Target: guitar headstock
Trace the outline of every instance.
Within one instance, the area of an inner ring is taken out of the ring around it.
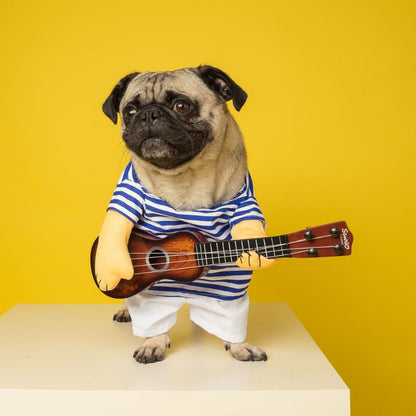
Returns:
[[[315,227],[311,227],[294,233],[288,234],[288,243],[291,257],[318,257],[341,256],[350,255],[353,240],[353,236],[345,221],[341,221]]]

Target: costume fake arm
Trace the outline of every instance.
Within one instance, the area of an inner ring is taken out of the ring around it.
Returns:
[[[133,226],[132,222],[118,212],[113,210],[109,210],[106,215],[103,224],[99,237],[96,256],[95,268],[97,281],[100,289],[106,291],[115,288],[122,278],[129,280],[133,277],[134,272],[127,246]]]
[[[245,220],[235,225],[230,232],[233,240],[256,238],[261,238],[266,237],[263,224],[260,220]],[[260,255],[255,251],[250,251],[252,252],[242,254],[235,264],[244,269],[254,270],[271,266],[275,263],[275,259],[268,259]]]

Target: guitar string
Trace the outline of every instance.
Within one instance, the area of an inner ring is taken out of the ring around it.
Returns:
[[[190,266],[188,267],[184,267],[172,269],[168,269],[163,272],[170,271],[180,271],[185,270],[196,269],[205,266]],[[133,274],[133,276],[134,276],[151,273],[159,273],[161,272],[156,270],[154,271],[148,270],[150,271],[142,272],[138,272]],[[309,250],[304,250],[297,253],[295,253],[295,255],[303,253],[308,251]],[[218,266],[225,265],[230,265],[226,263],[222,263],[217,265],[220,265]]]
[[[223,251],[212,252],[212,254],[221,254],[221,257],[229,257],[237,255],[239,256],[244,253],[248,253],[248,251],[238,250],[226,250],[225,252]],[[312,247],[297,247],[291,250],[290,255],[299,254],[299,249],[303,251],[302,252],[310,250],[312,248],[322,249],[327,248],[333,248],[336,246],[316,246]],[[169,256],[169,259],[173,257],[192,257],[191,259],[185,260],[176,260],[170,263],[172,264],[190,261],[198,256],[195,254],[202,254],[200,253],[184,253],[181,255]],[[146,257],[131,257],[132,260],[146,260]],[[215,256],[210,253],[202,260],[209,258],[211,261]],[[166,259],[166,256],[155,256],[151,259]],[[285,257],[285,253],[278,253],[276,257]],[[163,263],[152,263],[152,265],[161,265],[167,263],[165,262]],[[257,254],[263,255],[261,252]],[[254,249],[249,251],[255,251]],[[294,250],[298,250],[298,251],[294,252]]]
[[[167,253],[169,257],[182,256],[191,256],[193,257],[197,254],[207,254],[212,255],[224,254],[224,252],[230,253],[231,252],[245,252],[243,246],[243,251],[241,249],[237,249],[229,250],[229,249],[217,251],[210,251],[209,253],[193,252],[171,252]],[[284,247],[303,242],[309,241],[305,239],[301,239],[285,243],[280,243],[265,245],[260,247],[262,251],[267,251],[276,249],[281,251],[283,246]],[[137,257],[134,259],[138,260],[140,259],[145,260],[147,256],[148,252],[130,252],[130,255],[147,255],[144,257]],[[223,243],[229,241],[248,241],[246,240],[226,240],[222,241],[216,241],[205,243],[196,243],[199,244],[211,244]],[[323,235],[325,236],[314,237],[314,240],[331,237],[330,235]],[[151,257],[152,259],[161,258],[166,258],[165,255],[156,255]],[[264,237],[258,239],[262,239],[273,238],[275,237]]]
[[[175,271],[200,268],[209,265],[194,265],[196,266],[191,266],[183,268],[179,268],[169,269],[169,267],[165,270],[148,270],[144,272],[138,272],[134,273],[134,276],[143,274],[152,273],[159,273],[169,271]],[[308,252],[310,248],[302,249],[305,247],[298,247],[296,252],[291,252],[291,257]],[[178,260],[173,262],[169,262],[169,266],[175,264],[182,263],[186,263],[192,260]],[[222,263],[212,264],[217,266],[234,264],[235,262],[229,263]],[[333,248],[333,246],[321,246],[316,248],[324,249],[325,248]],[[167,263],[153,263],[152,266],[161,265],[162,266]],[[136,267],[146,267],[145,263],[142,265],[136,265]],[[284,255],[280,255],[274,258],[280,258],[285,257]],[[238,257],[237,259],[236,261],[238,261]]]
[[[169,264],[185,263],[193,260],[206,262],[214,260],[214,258],[227,257],[237,257],[237,260],[243,253],[249,253],[248,251],[240,250],[227,250],[225,251],[221,251],[208,253],[204,253],[203,258],[198,258],[197,254],[203,254],[201,253],[186,253],[175,255],[171,255],[167,258],[171,259],[173,257],[190,257],[185,260],[181,260],[169,261]],[[274,251],[274,255],[271,259],[275,258],[288,257],[287,254],[293,257],[299,254],[304,253],[308,251],[312,248],[321,249],[332,249],[336,246],[315,246],[313,247],[297,247],[291,250],[290,253],[285,253],[282,249],[280,254]],[[166,263],[166,261],[163,262],[155,263],[152,262],[152,266],[164,266]],[[166,260],[166,256],[153,256],[151,260],[162,259]],[[146,257],[131,257],[132,260],[146,260]],[[263,253],[259,253],[257,254],[268,256],[266,255],[270,253]],[[268,249],[264,251],[268,252]]]

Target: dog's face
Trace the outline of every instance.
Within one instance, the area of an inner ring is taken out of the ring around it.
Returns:
[[[117,84],[103,106],[104,113],[116,124],[118,112],[120,115],[122,136],[128,149],[143,160],[162,169],[173,169],[195,158],[211,141],[218,140],[224,135],[228,112],[224,103],[232,98],[237,111],[241,108],[247,97],[246,93],[224,73],[218,69],[208,66],[203,66],[196,68],[189,68],[168,72],[150,72],[129,74]]]

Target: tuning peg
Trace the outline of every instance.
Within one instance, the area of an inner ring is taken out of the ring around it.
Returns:
[[[314,236],[314,234],[312,230],[307,230],[304,234],[304,238],[308,241],[309,241],[313,240]]]
[[[343,253],[343,248],[341,244],[336,244],[333,248],[335,253],[338,255],[344,254]]]
[[[339,228],[335,227],[334,227],[330,229],[330,234],[332,237],[337,238],[340,236],[340,232]]]
[[[317,250],[314,248],[310,248],[307,253],[309,257],[316,257],[318,254]]]

